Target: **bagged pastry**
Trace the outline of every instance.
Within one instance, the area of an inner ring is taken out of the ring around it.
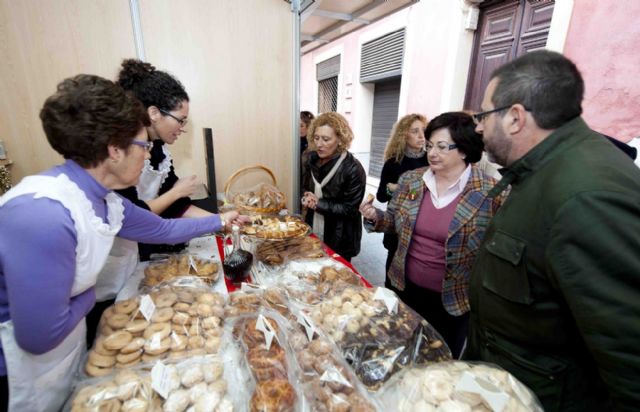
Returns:
[[[521,412],[532,411],[539,412],[543,410],[535,395],[509,373],[495,365],[454,361],[410,368],[395,376],[376,396],[386,409],[400,412],[419,411],[423,412],[434,411],[474,411]]]

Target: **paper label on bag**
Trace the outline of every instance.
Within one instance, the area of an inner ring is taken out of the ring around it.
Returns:
[[[189,262],[190,266],[197,275],[198,271],[198,270],[195,264],[195,262],[192,256],[190,254],[189,256]]]
[[[149,345],[151,350],[156,350],[160,348],[161,346],[161,335],[158,333],[154,333],[156,334],[153,334],[151,340],[150,345]]]
[[[392,314],[397,312],[398,306],[398,299],[394,292],[386,288],[378,287],[374,295],[374,300],[382,300],[386,307],[387,307],[388,313]]]
[[[476,376],[468,372],[464,372],[455,387],[456,391],[475,393],[482,397],[493,411],[498,412],[502,412],[509,400],[510,396],[489,381]]]
[[[151,319],[155,311],[156,306],[152,299],[149,295],[142,295],[140,300],[140,304],[139,309],[142,314],[147,321],[151,322]]]
[[[170,372],[170,369],[160,361],[157,361],[153,367],[151,371],[152,388],[161,396],[165,399],[169,396],[169,393],[172,388]]]
[[[348,387],[353,387],[335,367],[330,367],[324,372],[320,378],[320,381],[324,382],[333,383],[338,383]]]
[[[309,341],[312,341],[314,335],[316,331],[316,329],[313,323],[305,313],[301,312],[297,315],[297,320],[299,324],[301,324],[304,328]]]
[[[288,230],[288,226],[286,222],[281,222],[280,221],[279,226],[280,231],[285,232]]]
[[[265,341],[267,349],[269,351],[273,338],[277,339],[275,340],[279,342],[275,332],[273,328],[267,319],[263,315],[259,315],[256,324],[256,330],[262,331],[265,337]]]

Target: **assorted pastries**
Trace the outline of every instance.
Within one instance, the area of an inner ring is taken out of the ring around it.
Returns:
[[[425,321],[405,304],[399,301],[396,313],[390,313],[382,300],[374,299],[374,290],[360,287],[348,287],[341,292],[315,306],[310,312],[311,318],[340,348],[344,357],[351,365],[362,382],[370,389],[376,390],[395,373],[409,364],[418,363],[438,362],[451,359],[451,353],[439,334]]]
[[[233,196],[232,203],[238,208],[244,211],[260,213],[276,213],[285,207],[286,202],[285,195],[275,187],[268,184],[263,183],[253,190],[246,191]]]
[[[243,226],[243,233],[250,236],[263,239],[279,240],[284,239],[290,239],[304,236],[309,233],[310,227],[303,221],[299,218],[294,216],[286,216],[282,219],[275,217],[269,217],[258,215],[251,217],[251,224]]]
[[[317,259],[325,256],[322,246],[322,242],[319,239],[305,236],[281,241],[272,241],[266,240],[258,245],[256,249],[256,255],[257,259],[267,265],[273,266],[280,265],[289,260]]]
[[[150,319],[146,319],[140,310],[140,297],[118,302],[104,311],[101,319],[98,336],[93,347],[89,352],[84,370],[91,377],[105,376],[117,369],[126,369],[140,364],[151,363],[161,359],[177,359],[208,354],[217,353],[221,345],[222,323],[224,316],[224,298],[219,294],[201,289],[189,288],[163,288],[148,294],[156,306]]]
[[[149,264],[144,271],[144,277],[141,282],[142,286],[152,287],[180,276],[196,276],[207,283],[211,284],[217,281],[219,277],[219,266],[216,262],[187,254],[183,255],[171,256],[167,259],[163,261]]]

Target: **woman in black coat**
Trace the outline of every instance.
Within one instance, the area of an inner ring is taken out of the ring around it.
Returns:
[[[336,112],[329,112],[318,116],[311,124],[308,131],[310,152],[304,178],[304,193],[301,204],[306,208],[306,220],[313,228],[313,232],[331,248],[348,261],[359,253],[362,234],[362,220],[359,208],[364,196],[366,185],[366,174],[361,164],[348,150],[353,138],[353,134],[345,118]]]
[[[407,171],[427,166],[428,162],[424,147],[426,142],[424,132],[427,125],[427,118],[420,114],[408,114],[400,119],[394,126],[384,154],[384,163],[376,197],[379,202],[385,203],[390,201],[397,187],[397,183],[401,175]],[[396,233],[385,233],[383,240],[383,245],[388,251],[385,274],[388,272],[398,245],[398,239]],[[394,289],[387,279],[385,283],[386,288]]]

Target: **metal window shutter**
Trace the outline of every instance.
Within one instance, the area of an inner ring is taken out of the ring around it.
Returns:
[[[329,78],[338,76],[340,69],[340,55],[338,55],[317,64],[317,81],[321,81]]]
[[[401,75],[404,50],[405,28],[366,43],[362,45],[361,58],[360,82],[371,82],[382,79]]]
[[[385,148],[390,136],[391,130],[398,117],[398,112],[401,82],[401,78],[382,83],[376,83],[374,94],[372,128],[370,153],[369,176],[379,177],[384,163],[383,158]]]
[[[337,110],[338,77],[332,77],[318,82],[318,114],[329,112]]]

